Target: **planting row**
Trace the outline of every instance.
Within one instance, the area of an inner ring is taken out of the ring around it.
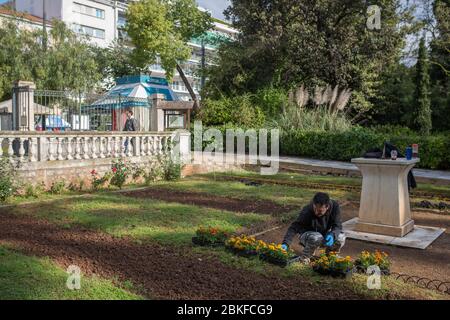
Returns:
[[[254,237],[244,235],[238,236],[233,236],[224,230],[212,227],[201,227],[197,230],[196,235],[192,240],[195,245],[206,246],[224,246],[226,250],[243,257],[256,257],[273,264],[284,267],[298,261],[302,259],[291,249],[285,250],[281,244],[267,243]],[[338,256],[335,252],[328,252],[321,250],[319,257],[315,257],[310,264],[314,271],[320,274],[343,278],[350,276],[355,272],[366,273],[370,266],[377,266],[382,274],[389,275],[390,263],[387,253],[376,251],[372,253],[363,250],[354,262],[350,256],[342,257]]]

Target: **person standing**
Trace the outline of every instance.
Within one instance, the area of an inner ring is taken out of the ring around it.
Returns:
[[[139,125],[137,121],[134,117],[133,111],[131,109],[127,109],[126,112],[126,119],[123,131],[131,132],[135,132],[139,130]],[[127,137],[125,143],[125,153],[128,153],[128,146],[131,139],[131,143],[134,151],[135,149],[135,139],[134,137],[130,139],[130,138]]]

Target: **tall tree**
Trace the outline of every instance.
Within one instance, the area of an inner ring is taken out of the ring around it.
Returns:
[[[430,33],[433,37],[430,44],[430,64],[431,90],[432,91],[431,98],[432,113],[433,129],[438,130],[450,130],[450,122],[447,120],[450,113],[450,0],[435,0],[432,7],[433,11],[434,21],[430,29]]]
[[[226,15],[240,32],[237,42],[224,47],[219,60],[219,65],[210,75],[211,81],[205,90],[211,94],[239,92],[243,90],[255,91],[263,86],[291,87],[301,82],[311,88],[328,84],[351,88],[354,93],[351,104],[355,115],[372,107],[369,98],[375,96],[379,75],[384,68],[395,60],[404,44],[404,36],[410,29],[411,12],[402,10],[400,0],[385,0],[371,1],[371,5],[378,5],[381,10],[381,29],[371,30],[367,27],[367,1],[341,0],[303,0],[232,0],[231,5],[226,11]]]
[[[131,4],[127,11],[127,24],[125,29],[130,38],[134,47],[133,52],[133,57],[139,67],[143,68],[155,63],[159,56],[162,66],[165,70],[169,81],[173,76],[175,68],[179,62],[187,60],[190,56],[191,50],[187,43],[192,38],[200,35],[212,28],[212,19],[209,13],[200,11],[197,7],[195,0],[142,0]]]
[[[425,38],[422,38],[419,45],[419,51],[418,60],[416,66],[416,99],[415,124],[417,128],[421,134],[429,134],[432,128],[431,114],[430,97],[430,83],[429,68],[428,53],[425,42]]]
[[[30,30],[23,28],[14,20],[8,20],[0,26],[0,83],[0,99],[2,100],[10,97],[12,84],[14,80],[27,80],[34,81],[39,88],[51,90],[64,90],[87,91],[92,90],[101,81],[101,76],[93,49],[85,40],[81,39],[68,28],[63,22],[55,20],[52,23],[52,28],[49,34],[48,48],[44,48],[42,30]]]

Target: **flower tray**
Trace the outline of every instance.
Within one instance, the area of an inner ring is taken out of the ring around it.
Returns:
[[[240,250],[230,247],[226,247],[226,250],[233,253],[234,254],[242,257],[246,257],[248,258],[257,256],[259,254],[255,251],[245,250]]]
[[[193,237],[192,240],[193,245],[202,246],[216,247],[223,246],[224,244],[224,242],[212,242],[206,241],[198,237]]]
[[[296,256],[290,259],[286,260],[275,259],[265,255],[266,254],[262,254],[259,256],[261,260],[265,261],[278,266],[285,267],[290,265],[296,262],[300,261],[300,256]]]
[[[352,277],[353,273],[353,269],[351,269],[346,272],[338,271],[334,270],[324,269],[325,268],[315,266],[312,270],[319,274],[327,276],[330,276],[334,278],[339,278],[341,279],[348,278]]]

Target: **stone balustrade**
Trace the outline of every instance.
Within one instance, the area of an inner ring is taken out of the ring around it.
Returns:
[[[74,133],[70,132],[57,133],[51,132],[46,133],[38,132],[6,132],[0,132],[0,157],[8,157],[11,161],[30,162],[39,162],[73,160],[83,160],[128,157],[133,157],[156,156],[163,153],[173,139],[173,134],[169,132],[78,132]]]

